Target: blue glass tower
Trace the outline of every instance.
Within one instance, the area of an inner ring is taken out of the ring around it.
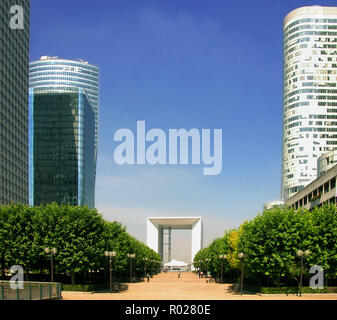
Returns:
[[[54,202],[61,204],[82,205],[94,207],[95,187],[95,112],[85,90],[77,87],[68,87],[67,90],[56,88],[43,89],[39,88],[30,88],[29,95],[29,201],[32,206]]]
[[[29,65],[29,88],[52,89],[62,89],[63,91],[72,90],[73,87],[81,88],[85,90],[95,113],[95,166],[96,164],[97,155],[98,135],[99,107],[99,71],[98,67],[90,64],[86,61],[82,60],[74,60],[62,59],[58,57],[42,56],[39,60],[31,62]]]

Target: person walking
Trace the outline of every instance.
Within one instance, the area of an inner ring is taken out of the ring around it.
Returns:
[[[179,270],[178,273],[178,279],[179,279],[181,274]]]
[[[147,282],[151,281],[150,280],[150,276],[148,272],[147,274]]]

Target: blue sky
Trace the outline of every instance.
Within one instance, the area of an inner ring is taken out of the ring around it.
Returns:
[[[246,219],[251,219],[260,212],[264,202],[280,198],[281,170],[282,108],[282,26],[284,16],[293,9],[306,5],[335,6],[335,1],[303,1],[285,0],[231,1],[175,0],[165,1],[105,0],[95,1],[73,0],[31,0],[31,60],[36,60],[42,55],[49,55],[72,59],[82,58],[100,67],[100,102],[99,145],[96,190],[96,206],[107,220],[118,220],[127,226],[129,232],[141,240],[146,241],[146,216],[203,216],[205,232],[205,246],[215,237],[222,235],[223,231],[237,226]],[[114,132],[121,127],[136,130],[136,120],[145,120],[148,128],[160,128],[164,130],[179,128],[196,128],[223,129],[223,170],[219,176],[202,176],[202,165],[154,166],[119,166],[114,163],[114,150],[117,145],[113,140]],[[188,232],[176,232],[173,250],[176,258],[187,259]]]

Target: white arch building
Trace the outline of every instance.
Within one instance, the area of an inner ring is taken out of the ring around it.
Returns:
[[[165,234],[168,236],[166,244],[168,245],[168,260],[171,261],[171,230],[173,229],[192,230],[191,260],[193,261],[195,255],[202,247],[202,222],[201,217],[148,217],[147,222],[147,244],[150,248],[159,253],[162,259],[164,260],[164,246],[165,230],[169,231]]]

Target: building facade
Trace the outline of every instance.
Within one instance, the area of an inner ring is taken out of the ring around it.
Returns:
[[[284,19],[284,64],[283,107],[283,141],[282,164],[282,199],[286,200],[302,189],[317,178],[317,159],[324,153],[337,149],[337,60],[337,7],[327,7],[313,6],[299,8],[289,13]]]
[[[95,114],[95,166],[96,164],[97,153],[98,135],[99,99],[99,68],[83,60],[73,60],[61,59],[57,57],[43,56],[38,60],[30,63],[29,72],[29,88],[37,88],[45,90],[61,88],[64,91],[69,90],[73,90],[73,87],[81,88],[85,90],[93,107]]]
[[[293,196],[287,199],[285,203],[286,205],[291,207],[296,210],[302,208],[306,209],[311,210],[316,207],[319,207],[325,204],[335,204],[336,202],[337,191],[336,187],[337,169],[337,165],[336,165],[324,173],[315,180],[301,190]]]
[[[28,203],[28,80],[29,60],[30,0],[7,0],[5,1],[0,1],[0,106],[0,204],[19,203]],[[22,16],[18,10],[18,6],[21,11]],[[19,19],[14,17],[19,14]]]
[[[34,205],[46,204],[54,202],[61,204],[86,205],[93,208],[95,195],[95,112],[85,90],[74,87],[68,87],[67,90],[57,89],[49,89],[31,88],[29,94],[29,204]]]
[[[160,255],[163,262],[170,262],[172,257],[171,254],[171,230],[191,230],[191,242],[191,263],[194,259],[195,254],[196,255],[198,251],[202,249],[203,245],[203,232],[202,221],[201,217],[147,217],[147,246],[154,250]],[[165,237],[165,230],[168,231],[168,237]],[[167,251],[167,254],[164,252]]]
[[[320,156],[317,163],[318,177],[320,176],[331,168],[337,164],[337,150],[333,150]]]

